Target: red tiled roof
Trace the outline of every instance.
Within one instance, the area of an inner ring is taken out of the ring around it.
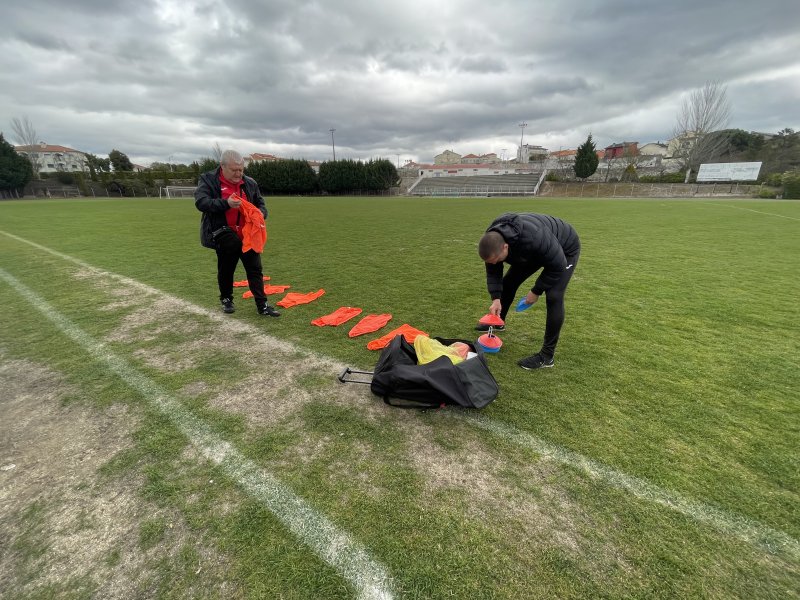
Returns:
[[[83,152],[71,148],[58,145],[40,144],[32,145],[15,146],[15,150],[25,152],[63,152],[61,153],[70,152],[74,152],[84,154]]]

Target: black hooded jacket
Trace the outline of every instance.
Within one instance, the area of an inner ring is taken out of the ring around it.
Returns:
[[[225,213],[230,207],[226,199],[221,198],[222,193],[219,175],[221,167],[215,170],[206,172],[200,176],[195,193],[195,204],[197,209],[202,212],[200,228],[200,239],[203,246],[212,249],[216,248],[211,233],[227,224]],[[267,214],[267,209],[256,181],[248,176],[243,176],[244,183],[243,190],[245,195],[250,202],[260,209],[266,220]]]
[[[533,293],[540,295],[548,290],[558,281],[568,265],[567,256],[574,256],[580,252],[580,241],[576,230],[568,223],[558,218],[542,214],[526,213],[519,214],[507,213],[497,218],[486,230],[500,233],[508,245],[508,254],[504,262],[519,268],[530,268],[534,271],[543,268],[532,289]],[[500,299],[502,290],[503,262],[495,264],[486,263],[487,287],[492,299]]]

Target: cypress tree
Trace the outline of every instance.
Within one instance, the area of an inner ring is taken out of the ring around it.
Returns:
[[[574,167],[574,171],[577,177],[584,179],[590,176],[596,172],[599,163],[599,159],[596,152],[596,148],[590,133],[585,143],[578,147]]]
[[[33,178],[33,170],[30,161],[25,157],[17,153],[14,147],[5,140],[2,133],[0,133],[0,190],[5,191],[10,191],[21,190]]]

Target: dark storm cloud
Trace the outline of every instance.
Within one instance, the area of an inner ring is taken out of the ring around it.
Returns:
[[[683,94],[711,79],[727,83],[736,127],[768,131],[784,127],[800,128],[797,115],[800,38],[795,33],[800,4],[789,0],[750,5],[716,0],[709,2],[521,2],[509,0],[429,3],[411,0],[400,5],[363,0],[343,0],[337,3],[231,0],[208,2],[79,0],[63,3],[34,1],[5,6],[0,47],[0,128],[7,129],[12,117],[28,115],[44,140],[102,154],[119,147],[141,162],[172,158],[185,161],[208,154],[213,144],[308,158],[328,158],[331,128],[336,128],[337,157],[403,156],[427,161],[447,146],[463,153],[512,150],[519,141],[519,122],[526,121],[525,140],[553,147],[575,147],[591,129],[600,145],[624,139],[663,140],[668,137]]]

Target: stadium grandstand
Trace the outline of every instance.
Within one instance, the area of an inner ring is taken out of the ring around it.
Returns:
[[[415,196],[525,196],[536,195],[546,172],[542,170],[519,174],[508,174],[474,175],[460,176],[456,175],[427,177],[423,175],[409,188],[408,194]]]

